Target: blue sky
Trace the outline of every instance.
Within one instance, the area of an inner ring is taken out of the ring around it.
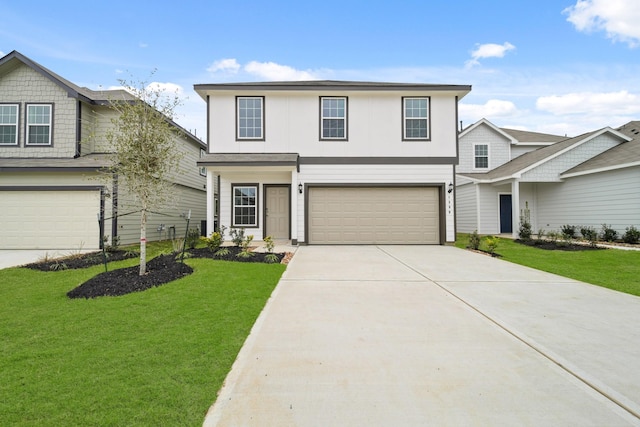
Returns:
[[[552,133],[574,135],[607,126],[615,127],[640,117],[640,2],[636,0],[550,0],[528,1],[498,0],[418,1],[334,0],[298,2],[280,0],[231,2],[214,0],[173,2],[70,0],[57,2],[0,0],[3,22],[0,28],[0,51],[3,56],[14,49],[77,84],[94,89],[119,86],[118,79],[148,80],[153,69],[157,70],[150,80],[175,91],[184,99],[177,121],[203,138],[206,130],[205,103],[193,90],[193,84],[217,82],[322,79],[467,84],[474,88],[460,103],[460,118],[466,127],[484,116],[498,126]]]

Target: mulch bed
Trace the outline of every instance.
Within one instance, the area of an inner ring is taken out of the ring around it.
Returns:
[[[577,251],[604,250],[607,248],[597,247],[591,246],[587,244],[579,244],[560,241],[540,240],[535,239],[527,240],[522,240],[518,239],[514,241],[516,242],[525,245],[542,249],[547,250]]]
[[[67,293],[68,298],[93,298],[103,296],[120,296],[134,292],[138,292],[176,280],[192,273],[193,269],[180,261],[180,256],[172,254],[158,256],[147,263],[146,275],[139,276],[139,264],[133,267],[117,269],[101,273]],[[85,268],[98,265],[103,263],[103,252],[94,252],[78,255],[33,263],[22,267],[43,271],[56,271]],[[229,253],[223,257],[215,256],[213,251],[207,248],[189,249],[184,258],[208,258],[229,261],[266,263],[266,253],[253,252],[251,257],[237,257],[240,249],[236,247],[228,247]],[[118,261],[139,256],[135,253],[120,250],[106,253],[108,262]],[[276,263],[287,263],[291,259],[292,253],[276,253]]]

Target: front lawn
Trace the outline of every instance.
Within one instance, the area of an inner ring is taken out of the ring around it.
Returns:
[[[194,273],[182,279],[151,289],[118,297],[102,297],[94,299],[69,299],[65,293],[104,270],[103,265],[86,269],[44,272],[18,268],[0,270],[0,332],[2,336],[0,355],[0,411],[3,425],[21,426],[32,425],[103,425],[154,426],[201,425],[206,411],[212,403],[252,326],[285,269],[281,264],[252,264],[191,258],[184,261],[194,269]],[[136,265],[137,258],[110,264],[109,269]]]
[[[527,246],[517,243],[510,239],[501,238],[495,251],[504,260],[593,284],[635,295],[640,296],[640,251],[612,249],[577,251],[548,250]],[[465,248],[469,240],[469,234],[457,234],[456,247]]]

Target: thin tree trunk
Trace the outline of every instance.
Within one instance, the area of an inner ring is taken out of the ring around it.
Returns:
[[[141,218],[140,241],[140,268],[139,275],[141,276],[146,273],[146,234],[147,212],[144,208],[141,213]]]

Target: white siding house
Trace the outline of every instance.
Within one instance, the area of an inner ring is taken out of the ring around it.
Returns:
[[[616,130],[607,128],[564,140],[526,153],[485,173],[460,173],[457,186],[458,208],[458,232],[471,232],[476,230],[481,234],[510,233],[517,237],[520,222],[525,219],[531,224],[534,233],[539,230],[558,231],[563,225],[588,226],[599,230],[603,223],[611,226],[621,235],[627,227],[640,225],[640,155],[640,122],[631,122]]]
[[[139,242],[139,215],[125,215],[138,209],[134,199],[114,179],[107,182],[98,178],[102,168],[108,165],[109,148],[104,137],[114,113],[109,107],[109,100],[132,97],[123,91],[95,91],[77,86],[14,50],[0,59],[0,204],[0,249],[98,249],[104,237],[112,243],[117,237],[122,244]],[[148,240],[166,239],[171,231],[183,236],[186,224],[183,214],[191,210],[192,225],[197,226],[206,219],[205,194],[206,177],[200,174],[196,162],[207,145],[172,122],[179,135],[175,137],[175,151],[184,154],[180,173],[172,177],[178,205],[164,207],[150,216],[148,224]]]
[[[209,233],[214,230],[214,217],[219,214],[219,225],[229,228],[244,228],[258,240],[268,235],[307,244],[442,243],[455,240],[453,198],[454,166],[457,162],[457,102],[470,91],[470,86],[326,81],[300,82],[239,83],[195,85],[195,89],[207,103],[209,152],[198,164],[208,169],[208,189],[219,179],[219,197],[210,189],[207,197]]]

